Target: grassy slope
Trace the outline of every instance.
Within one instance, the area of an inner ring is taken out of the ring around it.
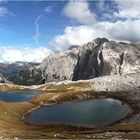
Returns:
[[[18,91],[23,89],[25,87],[23,86],[16,85],[4,84],[0,84],[0,91]]]
[[[70,126],[58,125],[54,125],[43,127],[36,126],[25,124],[23,120],[22,119],[23,115],[27,112],[38,106],[38,104],[42,104],[43,102],[48,104],[53,103],[59,103],[76,99],[88,99],[86,98],[108,97],[117,98],[126,102],[136,111],[139,111],[139,108],[137,108],[137,104],[127,98],[128,97],[129,97],[128,93],[123,92],[123,95],[120,91],[115,93],[105,92],[97,93],[93,91],[88,91],[89,87],[89,85],[84,83],[76,85],[71,84],[67,85],[59,85],[55,86],[51,85],[44,87],[40,87],[40,89],[42,88],[49,89],[50,93],[45,94],[41,94],[37,96],[34,97],[31,103],[12,103],[0,102],[0,136],[4,137],[5,138],[12,138],[16,137],[23,138],[35,138],[33,139],[45,138],[87,138],[86,136],[87,134],[91,136],[94,135],[94,138],[100,138],[95,135],[97,134],[109,131],[110,132],[118,132],[118,133],[114,135],[118,135],[120,132],[124,132],[120,134],[123,137],[129,137],[132,135],[129,133],[123,133],[126,132],[132,132],[134,131],[139,132],[132,137],[135,138],[139,137],[140,125],[139,123],[135,124],[123,125],[116,124],[112,126],[107,127],[98,129],[80,128],[78,128]],[[5,90],[11,90],[11,87],[4,86],[4,91]],[[12,90],[16,90],[20,88],[12,88]],[[105,138],[109,138],[111,136],[105,136]],[[0,90],[2,89],[3,91],[3,88],[0,88]],[[102,136],[106,134],[101,134]],[[58,134],[60,135],[55,135]]]

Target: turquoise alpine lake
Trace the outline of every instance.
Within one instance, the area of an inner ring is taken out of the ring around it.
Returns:
[[[120,101],[109,98],[107,99],[96,99],[80,101],[76,101],[59,104],[50,106],[42,106],[34,110],[26,115],[24,119],[26,123],[37,125],[57,124],[63,124],[76,125],[85,126],[100,127],[108,125],[123,118],[124,117],[129,113],[131,109],[129,108],[127,104],[125,104]]]

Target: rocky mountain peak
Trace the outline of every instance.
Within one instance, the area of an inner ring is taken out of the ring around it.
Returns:
[[[68,49],[68,50],[72,50],[72,49],[80,47],[79,45],[71,45]]]
[[[45,80],[45,82],[49,82],[56,81],[56,82],[66,80],[74,80],[91,79],[97,77],[109,75],[123,75],[133,73],[140,72],[140,45],[135,46],[131,44],[122,43],[118,43],[114,41],[109,41],[108,39],[104,38],[98,38],[93,41],[83,45],[83,46],[71,48],[70,50],[52,55],[45,58],[41,64],[40,67],[43,76]]]
[[[104,43],[105,42],[109,42],[109,40],[105,38],[97,38],[93,41],[98,45],[100,45]]]

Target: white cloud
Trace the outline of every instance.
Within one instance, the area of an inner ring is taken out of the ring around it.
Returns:
[[[115,0],[118,5],[118,12],[111,13],[114,18],[119,17],[126,18],[126,20],[119,20],[114,22],[108,21],[104,22],[102,21],[98,22],[95,18],[95,14],[89,9],[89,3],[86,1],[71,1],[66,4],[63,10],[63,14],[71,19],[76,20],[80,23],[84,24],[85,25],[77,26],[70,26],[66,27],[63,34],[60,34],[56,36],[49,42],[49,46],[52,47],[52,50],[57,51],[61,51],[65,50],[72,45],[81,45],[90,41],[98,37],[106,37],[106,38],[118,41],[140,42],[140,27],[139,29],[140,21],[140,1],[133,1],[133,2],[129,0],[125,1]],[[9,61],[13,62],[16,61],[30,61],[39,62],[49,54],[52,52],[48,49],[44,47],[33,48],[27,47],[22,48],[20,47],[2,47],[0,50],[0,61],[4,62]],[[35,21],[35,29],[36,33],[34,37],[37,45],[39,40],[40,34],[39,29],[39,25],[38,23],[42,16],[38,16]],[[106,17],[110,18],[111,14],[103,13]],[[105,7],[104,4],[106,3],[101,3],[100,7]],[[46,11],[46,12],[50,12],[50,11],[49,7]]]
[[[140,24],[140,20],[137,20],[133,21],[119,21],[114,23],[108,22],[100,22],[95,24],[97,25],[89,26],[82,26],[72,27],[70,26],[65,28],[64,33],[65,34],[59,35],[58,35],[51,40],[49,44],[55,51],[60,51],[65,50],[72,45],[81,45],[90,41],[98,37],[106,37],[106,38],[118,41],[131,42],[140,42],[140,30],[139,26]]]
[[[111,16],[115,16],[112,18],[116,18],[116,16],[126,18],[126,20],[118,20],[114,22],[108,21],[95,21],[95,15],[96,14],[91,13],[88,2],[86,1],[78,2],[80,1],[71,1],[67,3],[63,10],[63,12],[66,16],[76,20],[86,25],[80,26],[72,26],[66,27],[63,34],[55,36],[50,42],[49,45],[56,51],[61,51],[66,49],[72,45],[81,45],[90,41],[98,37],[106,37],[106,38],[118,41],[131,42],[140,42],[140,27],[139,29],[140,21],[140,1],[136,0],[132,1],[131,0],[123,1],[119,0],[115,0],[115,1],[118,5],[117,4],[118,10],[118,12],[114,12]],[[100,7],[104,7],[108,9],[109,9],[102,0],[99,4],[100,4],[98,8]],[[107,14],[106,16],[110,18],[110,12],[108,16]],[[105,16],[106,13],[103,13],[103,16]],[[92,17],[94,17],[94,18],[90,18]],[[87,24],[91,23],[90,24],[90,25]]]
[[[133,20],[135,21],[129,20],[125,20],[127,21],[120,21],[113,23],[108,23],[108,25],[104,24],[104,28],[106,28],[106,32],[108,33],[109,37],[115,40],[124,41],[134,42],[135,43],[140,42],[140,30],[139,26],[140,24],[140,20]]]
[[[9,16],[15,16],[15,14],[11,12],[6,8],[4,7],[0,7],[0,17],[11,15]]]
[[[1,45],[0,49],[1,47],[0,52],[0,62],[12,62],[19,61],[34,62],[40,62],[47,56],[51,53],[53,52],[45,47],[32,48],[30,47],[23,47],[7,46],[8,47],[4,46],[2,47]]]
[[[46,6],[44,10],[47,14],[48,13],[52,12],[52,6],[48,6],[47,7]]]
[[[115,0],[115,1],[118,5],[118,12],[115,12],[114,15],[118,17],[130,19],[133,18],[140,18],[140,1],[138,0]]]
[[[89,25],[94,23],[95,21],[95,14],[90,11],[88,2],[84,1],[72,1],[68,2],[65,6],[63,10],[63,14],[68,17],[74,20],[76,20],[81,23],[84,24],[85,24]]]
[[[97,29],[97,30],[92,27],[88,26],[84,26],[72,27],[70,26],[65,28],[64,33],[63,35],[59,35],[55,37],[55,38],[50,41],[49,45],[56,51],[61,51],[66,49],[72,45],[81,45],[90,41],[94,39],[92,38],[100,37],[104,37],[103,33],[102,31]]]
[[[35,20],[34,25],[35,23],[35,36],[34,34],[33,38],[35,41],[36,45],[40,44],[39,43],[40,34],[39,27],[39,23],[38,23],[42,16],[41,14],[40,16],[38,16]]]

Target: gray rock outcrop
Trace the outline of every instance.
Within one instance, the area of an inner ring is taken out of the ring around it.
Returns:
[[[70,49],[64,52],[59,53],[51,55],[44,59],[40,66],[42,73],[43,78],[44,76],[45,82],[50,82],[54,81],[56,82],[66,80],[74,80],[72,81],[90,79],[101,76],[112,75],[123,75],[140,72],[140,45],[138,44],[131,44],[121,43],[123,42],[118,43],[113,41],[110,41],[104,38],[98,38],[90,42],[79,47],[70,47]]]
[[[12,84],[12,82],[8,81],[0,72],[0,83]]]

